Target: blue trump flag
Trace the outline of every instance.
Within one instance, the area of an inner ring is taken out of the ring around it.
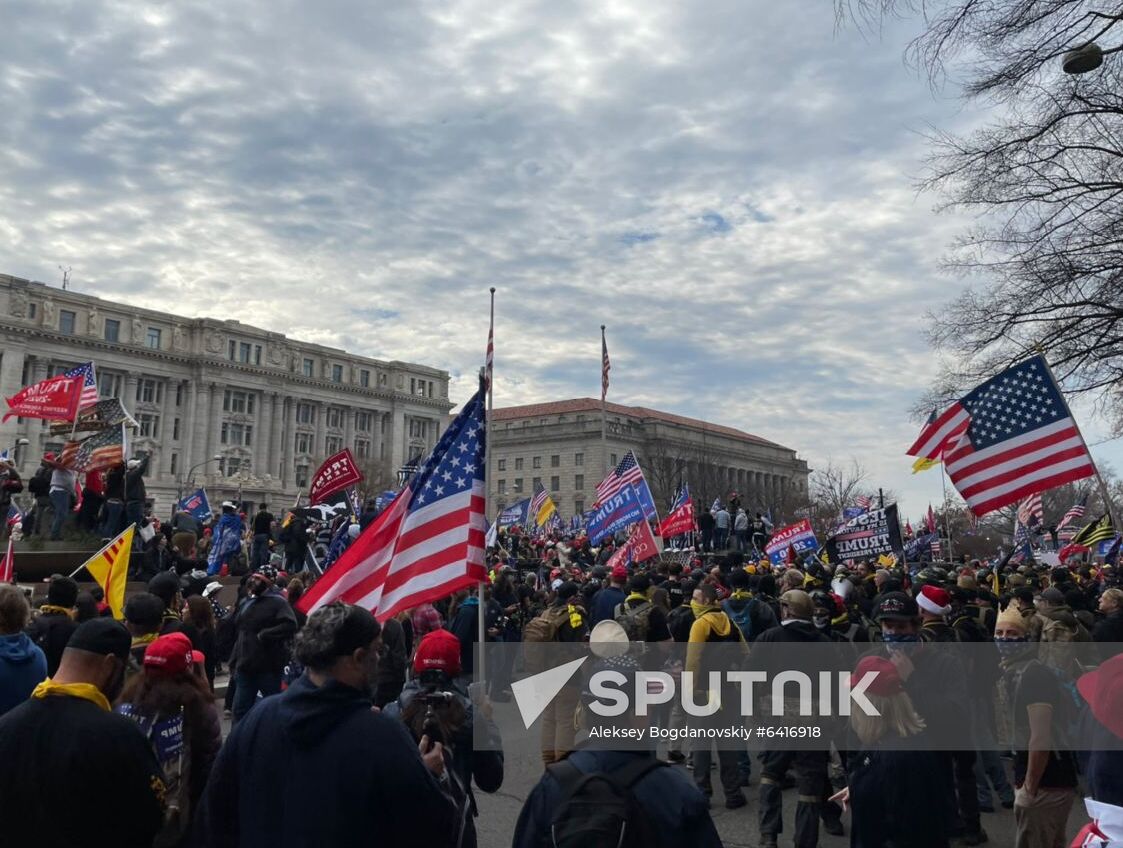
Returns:
[[[586,528],[590,544],[597,545],[604,539],[632,524],[645,519],[644,509],[639,496],[633,486],[626,486],[610,497],[596,509],[592,513],[588,518]]]
[[[179,510],[187,512],[197,519],[203,521],[211,517],[211,510],[205,489],[199,488],[195,492],[179,501]]]
[[[496,525],[501,529],[516,525],[525,527],[529,520],[529,514],[531,499],[527,498],[508,507],[501,512],[496,520]]]

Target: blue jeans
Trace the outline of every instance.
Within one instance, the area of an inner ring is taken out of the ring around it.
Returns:
[[[105,509],[105,520],[99,531],[102,537],[114,537],[121,531],[122,518],[124,511],[124,504],[118,500],[111,500],[106,502]]]
[[[268,545],[270,537],[266,532],[265,534],[255,534],[253,538],[251,557],[251,567],[256,569],[261,566],[268,564],[270,555]]]
[[[729,535],[729,528],[716,528],[714,532],[714,551],[721,551],[725,550]]]
[[[259,690],[264,697],[280,693],[281,689],[282,676],[281,672],[247,672],[235,671],[235,691],[232,708],[233,715],[235,722],[244,717],[256,703],[257,695]]]
[[[1008,779],[1004,765],[999,755],[993,732],[980,717],[973,728],[974,741],[978,754],[975,763],[975,771],[978,803],[982,807],[993,807],[991,786],[1001,802],[1011,802],[1014,797],[1014,790]]]
[[[53,512],[50,534],[51,540],[59,540],[61,536],[61,530],[64,522],[70,510],[70,493],[64,490],[50,490],[49,496]]]
[[[126,525],[134,524],[139,528],[143,522],[144,518],[144,503],[140,501],[131,500],[126,502],[125,507]]]

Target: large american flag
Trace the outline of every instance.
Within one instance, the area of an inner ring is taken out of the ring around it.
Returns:
[[[82,377],[83,384],[79,402],[79,410],[98,404],[99,398],[93,362],[91,361],[79,365],[65,372],[64,376],[71,378]]]
[[[125,426],[120,424],[108,428],[79,441],[66,442],[56,461],[61,465],[76,472],[87,472],[107,469],[124,462],[126,446]]]
[[[602,324],[602,398],[602,402],[606,399],[609,383],[609,372],[611,367],[604,330],[606,330]]]
[[[486,351],[485,368],[485,387],[490,388],[492,383],[493,373],[494,347],[494,323],[493,319],[489,331]]]
[[[602,503],[612,497],[627,486],[632,485],[637,485],[644,479],[642,471],[634,455],[630,449],[616,467],[596,486],[597,502]]]
[[[975,514],[980,516],[1022,500],[1035,493],[1094,475],[1095,467],[1074,420],[1042,356],[1037,356],[1011,367],[972,391],[927,425],[907,454],[942,461],[957,491]]]
[[[392,503],[348,548],[328,572],[303,596],[298,605],[306,614],[338,600],[370,609],[380,621],[423,603],[432,601],[486,579],[484,552],[486,526],[484,494],[485,433],[484,428],[484,390],[482,386],[447,429],[433,452]]]
[[[855,499],[856,506],[868,511],[872,505],[872,500],[869,496],[861,495]]]

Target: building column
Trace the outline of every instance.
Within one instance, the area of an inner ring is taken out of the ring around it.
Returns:
[[[26,346],[16,345],[5,337],[3,349],[0,353],[0,396],[8,397],[18,392],[22,387],[23,370],[26,357]],[[14,445],[19,436],[17,418],[13,417],[6,422],[0,423],[0,450],[7,448],[12,450],[13,459],[19,459],[21,467],[26,456],[33,455],[36,446],[30,445],[16,452]]]
[[[344,416],[344,447],[350,450],[354,450],[355,432],[355,416],[356,412],[353,407],[346,407],[343,412]]]
[[[180,468],[177,480],[186,473],[187,469],[195,462],[194,458],[196,407],[196,399],[197,395],[196,386],[193,380],[186,380],[185,384],[183,413],[181,423],[181,436],[180,443],[182,447],[181,451]]]
[[[391,473],[396,474],[408,457],[405,455],[406,449],[406,422],[405,410],[396,403],[391,414],[390,441],[390,447],[388,453],[391,465]]]
[[[160,408],[160,435],[156,438],[164,454],[160,459],[156,472],[156,476],[170,475],[171,454],[175,451],[171,439],[174,415],[174,397],[175,387],[178,381],[170,378],[163,381],[163,398]]]
[[[223,411],[223,390],[219,387],[212,383],[210,387],[211,393],[211,406],[207,433],[208,437],[208,446],[207,457],[222,454],[223,448],[221,441],[221,427]]]
[[[263,392],[259,399],[257,415],[255,417],[255,436],[253,453],[255,476],[262,477],[266,474],[275,476],[275,470],[272,466],[270,458],[272,439],[273,400],[271,395]]]
[[[385,424],[387,413],[381,410],[377,410],[373,412],[372,433],[372,456],[380,462],[386,459],[384,455],[384,434],[383,429]]]
[[[313,444],[311,453],[314,461],[319,461],[320,457],[325,457],[325,438],[327,423],[327,405],[323,403],[318,403],[314,405],[315,413],[315,422],[313,434]]]
[[[283,483],[284,475],[282,469],[284,408],[285,400],[279,395],[274,393],[270,395],[272,415],[268,423],[270,428],[270,448],[268,456],[269,468],[269,473],[275,477]]]
[[[49,360],[45,357],[35,356],[32,369],[32,382],[39,382],[47,378]],[[135,391],[136,378],[132,376],[134,391]]]

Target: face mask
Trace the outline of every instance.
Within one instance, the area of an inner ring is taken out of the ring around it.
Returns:
[[[908,643],[916,643],[920,641],[919,634],[892,634],[883,632],[882,636],[882,640],[887,643],[893,643],[897,644]]]
[[[690,607],[696,619],[711,609],[710,605],[691,600]]]
[[[812,620],[816,628],[821,629],[827,629],[830,624],[830,617],[825,615],[821,616],[814,616]]]
[[[1001,658],[1005,660],[1015,656],[1020,653],[1028,641],[1028,637],[1001,637],[994,640]]]

